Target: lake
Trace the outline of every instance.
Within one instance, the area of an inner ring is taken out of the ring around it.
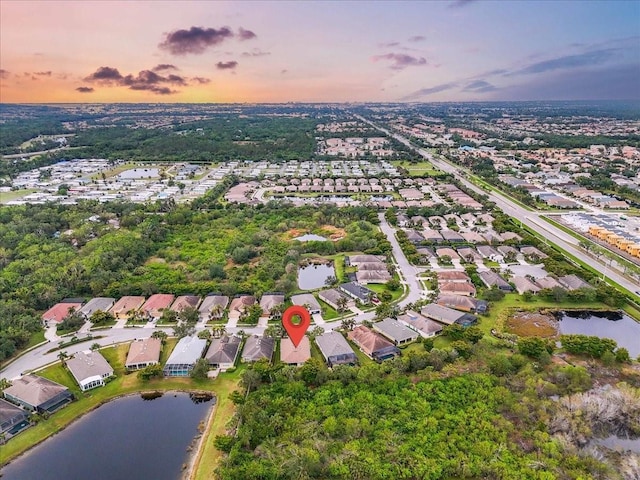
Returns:
[[[323,287],[327,278],[335,275],[335,271],[333,265],[322,264],[318,265],[313,264],[305,267],[299,268],[298,275],[298,284],[300,289],[305,290],[311,290]]]
[[[314,234],[306,234],[301,236],[293,238],[292,240],[296,240],[301,242],[314,241],[328,241],[328,239],[322,236]]]
[[[612,312],[595,312],[586,311],[582,312],[558,312],[557,317],[559,320],[559,330],[561,334],[580,334],[612,339],[616,341],[618,346],[626,348],[632,358],[636,358],[640,353],[640,324],[624,313]]]
[[[192,400],[187,393],[168,393],[152,400],[144,400],[139,396],[130,396],[112,401],[93,411],[0,470],[1,480],[69,480],[73,479],[118,480],[140,479],[173,480],[180,478],[183,464],[187,461],[188,454],[187,449],[198,432],[198,424],[205,419],[208,411],[215,402]]]

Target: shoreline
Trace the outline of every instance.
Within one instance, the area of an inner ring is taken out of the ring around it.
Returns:
[[[194,480],[204,452],[205,446],[205,439],[209,437],[214,419],[217,413],[218,401],[218,397],[215,397],[216,401],[214,405],[209,410],[206,420],[205,426],[198,439],[196,448],[190,452],[186,462],[187,466],[182,475],[182,480]]]
[[[21,452],[5,461],[0,459],[0,470],[16,460],[31,452],[33,449],[47,440],[55,436],[100,407],[106,404],[119,399],[134,396],[140,396],[146,393],[152,393],[161,392],[163,395],[169,393],[205,393],[211,395],[216,399],[216,403],[212,407],[212,411],[217,406],[218,398],[215,392],[203,390],[178,390],[174,389],[164,390],[155,389],[153,390],[143,390],[119,394],[104,400],[86,410],[69,422],[53,432],[45,436]],[[51,420],[49,417],[45,422]],[[0,478],[3,476],[0,471]],[[54,415],[58,412],[54,412]]]

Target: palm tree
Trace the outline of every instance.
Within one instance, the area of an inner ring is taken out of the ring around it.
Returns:
[[[61,362],[64,367],[66,367],[66,359],[70,358],[69,357],[68,353],[65,351],[60,351],[57,357]]]

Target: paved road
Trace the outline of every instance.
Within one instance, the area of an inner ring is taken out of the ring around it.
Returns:
[[[527,210],[503,195],[492,191],[486,191],[478,187],[466,179],[462,174],[460,168],[442,160],[436,158],[425,149],[416,147],[406,138],[398,134],[390,132],[362,117],[357,116],[363,121],[383,132],[416,151],[422,156],[443,171],[452,174],[464,185],[471,190],[489,197],[490,201],[494,202],[501,210],[535,231],[539,232],[550,242],[558,246],[597,271],[601,272],[614,282],[632,292],[640,292],[640,284],[612,270],[604,263],[587,255],[578,246],[578,240],[560,229],[539,218],[539,213]]]

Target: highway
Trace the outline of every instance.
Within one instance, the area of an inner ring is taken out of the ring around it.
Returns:
[[[468,189],[488,197],[493,202],[505,213],[540,234],[548,241],[558,246],[563,250],[604,275],[615,283],[638,296],[637,292],[640,291],[640,284],[612,270],[604,263],[587,255],[578,245],[578,240],[555,226],[539,218],[539,214],[522,207],[505,196],[493,191],[486,191],[467,180],[462,174],[460,168],[442,160],[436,158],[425,149],[416,147],[406,138],[398,134],[389,131],[360,116],[355,115],[361,120],[416,151],[424,158],[443,171],[453,175]]]

